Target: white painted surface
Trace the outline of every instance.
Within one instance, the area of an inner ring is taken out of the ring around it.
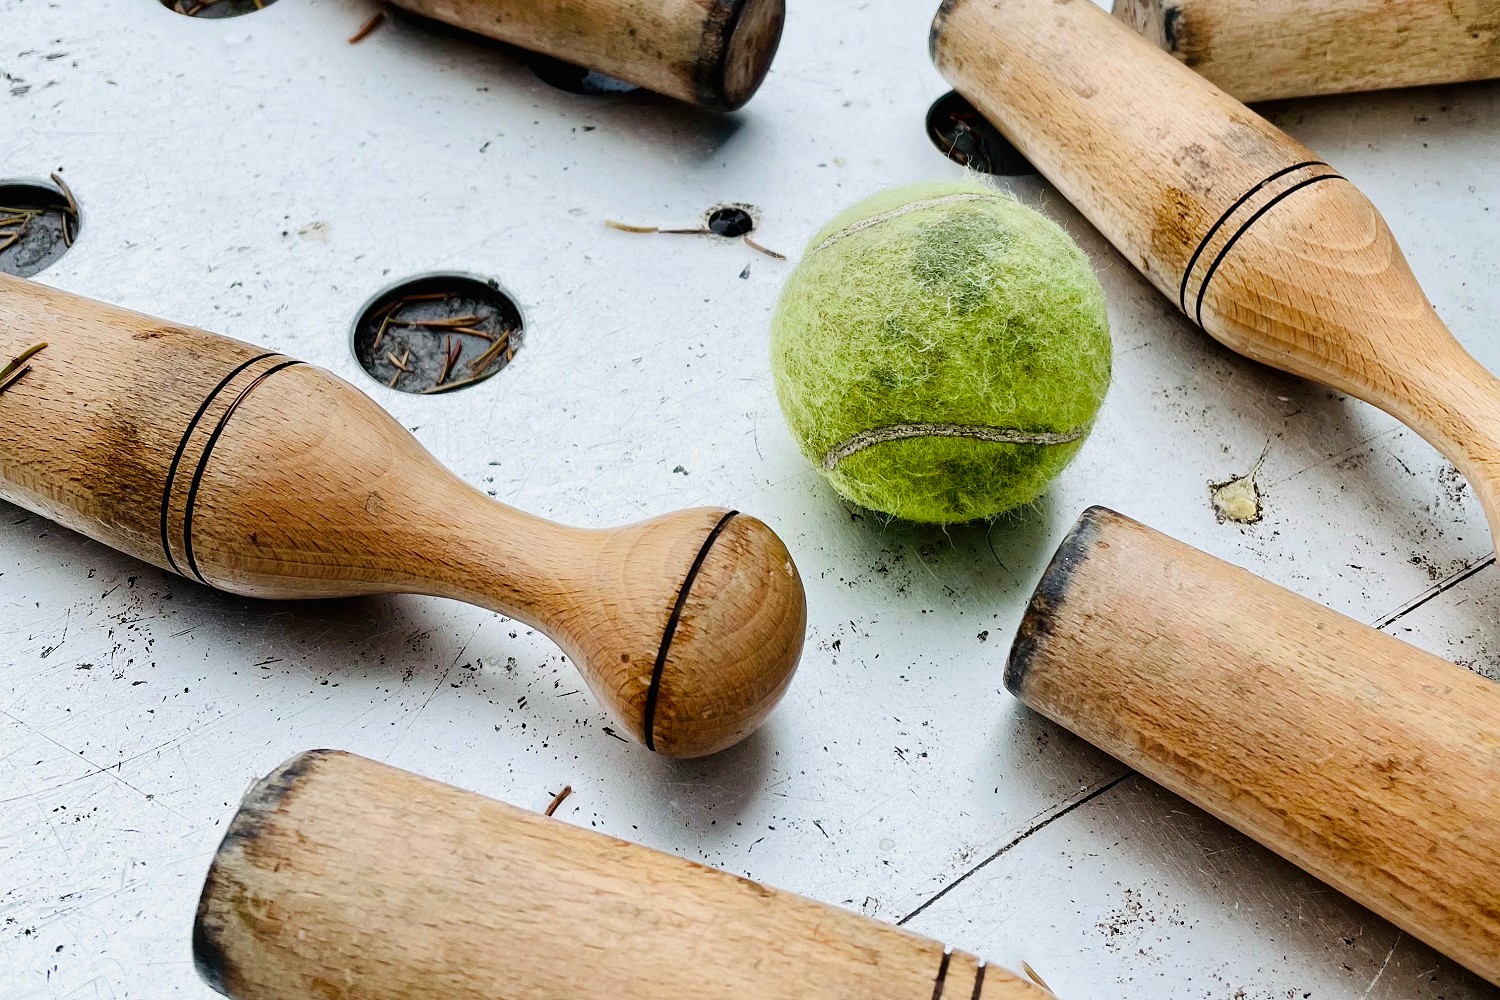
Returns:
[[[743,114],[722,120],[652,98],[592,99],[556,92],[495,47],[395,20],[356,47],[344,41],[374,8],[360,0],[287,0],[247,18],[194,23],[145,0],[0,0],[0,177],[63,171],[84,206],[83,238],[42,281],[269,346],[329,368],[371,393],[458,473],[510,503],[557,520],[604,526],[699,502],[731,504],[766,518],[787,538],[809,587],[808,655],[785,704],[757,738],[712,760],[675,765],[605,735],[606,720],[548,640],[478,609],[416,597],[287,606],[225,597],[148,568],[17,509],[0,504],[0,998],[207,997],[187,955],[192,908],[212,851],[248,782],[301,749],[337,746],[535,809],[570,782],[563,818],[896,921],[1001,962],[1029,961],[1063,996],[1236,1000],[1477,1000],[1500,995],[1352,903],[1140,778],[1101,755],[1021,709],[1001,688],[1000,667],[1021,608],[1054,545],[1084,505],[1105,503],[1365,621],[1384,621],[1487,556],[1492,546],[1472,494],[1423,442],[1371,408],[1237,358],[1188,325],[1043,182],[1009,185],[1069,229],[1094,258],[1110,295],[1117,377],[1100,426],[1079,460],[1036,509],[987,529],[916,530],[851,515],[799,456],[774,407],[764,330],[787,265],[722,242],[607,232],[602,220],[687,224],[718,200],[759,205],[762,242],[793,254],[835,209],[888,184],[959,175],[925,140],[922,118],[945,88],[925,57],[929,4],[876,0],[853,6],[794,1],[781,54],[765,87]],[[1283,104],[1274,118],[1341,168],[1383,208],[1439,312],[1486,365],[1499,367],[1500,86],[1484,84]],[[479,388],[443,397],[406,397],[370,383],[346,344],[355,309],[401,275],[442,268],[494,275],[522,300],[530,326],[513,367]],[[1499,577],[1488,567],[1387,626],[1392,632],[1494,675]],[[1266,520],[1247,527],[1216,524],[1205,484],[1247,471],[1266,447]]]

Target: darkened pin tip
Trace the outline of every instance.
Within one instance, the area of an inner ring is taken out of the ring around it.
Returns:
[[[1026,678],[1053,632],[1057,612],[1066,604],[1070,586],[1078,568],[1085,562],[1110,524],[1123,520],[1123,516],[1103,506],[1092,506],[1083,512],[1063,540],[1046,569],[1032,596],[1009,653],[1004,678],[1005,687],[1024,702]]]
[[[932,22],[929,33],[929,56],[935,64],[938,60],[938,50],[946,20],[953,10],[957,7],[961,0],[942,0]]]
[[[1183,14],[1182,7],[1175,5],[1163,8],[1163,27],[1164,39],[1171,52],[1175,53],[1181,50],[1180,24]]]
[[[227,980],[229,976],[227,959],[220,938],[222,929],[205,911],[205,902],[201,899],[193,928],[191,940],[193,962],[198,975],[212,989],[222,995],[231,996]]]
[[[299,782],[323,760],[343,753],[331,750],[312,750],[300,754],[286,762],[255,784],[242,801],[239,810],[231,821],[207,874],[196,912],[191,938],[192,957],[199,976],[214,990],[226,996],[232,996],[236,975],[224,944],[225,925],[222,916],[235,889],[236,880],[227,870],[226,858],[243,853],[244,846],[258,839],[271,819]]]
[[[696,88],[698,103],[708,110],[728,113],[743,107],[760,87],[778,50],[784,26],[786,7],[785,0],[711,0],[708,25],[698,63]]]

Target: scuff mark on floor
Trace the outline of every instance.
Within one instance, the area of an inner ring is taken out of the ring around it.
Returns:
[[[1269,451],[1269,442],[1252,468],[1248,473],[1219,482],[1209,482],[1210,502],[1219,523],[1255,524],[1261,521],[1264,514],[1262,496],[1256,478]]]

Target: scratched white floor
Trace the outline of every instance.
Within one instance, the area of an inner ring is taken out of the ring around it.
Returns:
[[[455,470],[507,502],[562,521],[601,526],[697,503],[728,503],[765,517],[787,537],[807,581],[812,609],[808,653],[788,700],[756,739],[711,761],[673,765],[608,736],[605,719],[547,640],[471,607],[413,598],[292,606],[226,598],[143,566],[14,508],[0,505],[0,998],[204,998],[186,944],[197,888],[223,827],[250,779],[303,748],[341,747],[538,809],[565,782],[576,788],[562,817],[910,926],[1012,966],[1025,959],[1065,998],[1481,1000],[1499,993],[1216,822],[1024,711],[1001,689],[1000,666],[1025,598],[1059,537],[1086,504],[1105,503],[1412,641],[1500,677],[1500,586],[1480,510],[1453,471],[1416,437],[1366,406],[1233,357],[1188,326],[1043,182],[1014,181],[1014,192],[1066,225],[1094,257],[1110,295],[1117,379],[1093,442],[1041,505],[990,530],[916,531],[851,516],[797,455],[776,411],[766,367],[765,322],[787,267],[736,245],[605,231],[602,219],[684,224],[721,199],[760,206],[763,242],[794,253],[834,208],[890,183],[959,175],[923,136],[926,107],[946,89],[926,61],[927,2],[794,3],[782,52],[767,85],[744,114],[721,120],[651,98],[595,99],[556,92],[496,48],[394,21],[354,48],[343,41],[374,9],[363,0],[287,0],[248,18],[193,23],[148,0],[0,0],[0,177],[64,172],[84,206],[83,238],[43,281],[268,345],[330,368],[371,392]],[[1476,85],[1278,105],[1274,118],[1353,177],[1384,210],[1439,311],[1487,365],[1500,366],[1493,319],[1500,314],[1500,85]],[[351,359],[346,330],[359,303],[392,279],[441,267],[497,276],[527,308],[528,341],[509,372],[469,392],[419,399],[373,386]],[[1247,471],[1265,448],[1266,521],[1246,528],[1215,523],[1205,483]]]

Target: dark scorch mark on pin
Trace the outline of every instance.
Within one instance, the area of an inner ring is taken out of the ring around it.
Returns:
[[[693,74],[695,95],[702,106],[711,110],[725,112],[737,110],[755,93],[779,45],[784,24],[784,5],[777,0],[706,0],[707,13]],[[735,43],[742,29],[750,34]],[[749,62],[748,66],[736,65],[736,61]]]
[[[324,760],[342,753],[334,750],[314,750],[300,754],[258,782],[244,798],[219,847],[207,876],[197,909],[191,939],[192,954],[197,973],[214,990],[226,996],[236,995],[240,976],[229,960],[224,942],[225,924],[213,914],[210,899],[216,899],[220,907],[235,899],[240,889],[221,867],[221,861],[233,854],[242,855],[258,841],[272,819],[305,776]]]
[[[1163,27],[1164,39],[1169,50],[1174,53],[1178,52],[1180,48],[1180,25],[1183,14],[1182,8],[1175,6],[1169,6],[1163,12]]]
[[[1026,675],[1037,653],[1050,637],[1057,612],[1065,604],[1073,576],[1089,557],[1108,525],[1123,520],[1122,516],[1107,508],[1093,505],[1083,513],[1063,541],[1047,567],[1030,601],[1009,654],[1004,677],[1005,685],[1010,692],[1023,700]]]

